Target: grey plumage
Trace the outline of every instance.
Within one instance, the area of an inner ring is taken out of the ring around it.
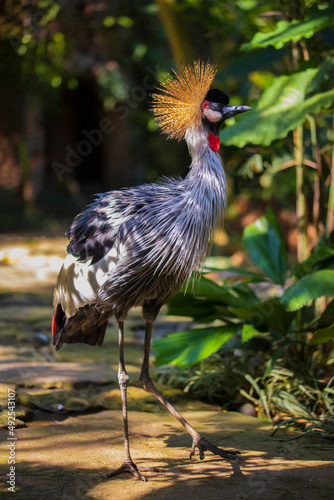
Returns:
[[[228,117],[251,109],[247,107],[228,106],[228,97],[219,90],[208,90],[215,73],[213,67],[195,63],[194,68],[185,67],[164,85],[165,95],[156,96],[156,111],[162,129],[175,138],[185,137],[192,160],[186,179],[163,179],[158,183],[120,190],[98,195],[94,202],[76,217],[67,234],[69,238],[68,255],[60,272],[54,295],[53,333],[55,346],[58,350],[64,343],[83,342],[92,345],[102,345],[109,317],[114,316],[119,326],[119,345],[120,351],[119,380],[122,396],[126,457],[122,467],[111,473],[110,477],[125,471],[145,480],[130,457],[126,404],[126,389],[128,381],[124,363],[123,323],[132,307],[141,306],[143,317],[146,323],[144,354],[140,380],[144,388],[153,393],[180,422],[193,438],[191,457],[198,447],[200,458],[204,458],[204,451],[208,450],[230,460],[235,460],[237,452],[229,452],[215,447],[193,429],[153,385],[149,375],[149,356],[152,325],[162,305],[182,287],[183,283],[189,284],[192,274],[201,268],[208,251],[216,227],[221,223],[226,202],[226,184],[224,172],[219,154],[219,126]],[[179,121],[173,131],[173,119]],[[187,116],[190,121],[187,129]]]
[[[204,261],[214,229],[221,221],[226,200],[225,176],[219,156],[208,148],[204,130],[185,136],[193,159],[186,179],[164,179],[158,184],[148,184],[135,188],[109,192],[101,195],[78,216],[67,233],[70,239],[67,251],[82,261],[90,259],[88,266],[101,260],[113,247],[119,256],[116,266],[108,272],[107,280],[91,303],[68,320],[62,334],[65,342],[69,341],[69,337],[78,334],[82,340],[83,327],[89,331],[95,324],[100,323],[99,313],[103,311],[103,318],[115,315],[116,319],[125,318],[131,308],[153,301],[157,310],[170,297],[178,291],[184,282],[190,279],[192,272],[198,269]]]
[[[160,184],[146,185],[142,187],[110,194],[114,205],[113,214],[119,213],[115,226],[117,230],[117,244],[124,246],[123,255],[112,274],[112,279],[107,281],[99,293],[98,300],[99,305],[108,303],[117,317],[125,317],[130,307],[143,305],[147,301],[154,301],[161,305],[172,295],[176,293],[185,281],[190,279],[191,273],[201,265],[206,255],[210,238],[214,228],[220,220],[223,212],[226,191],[224,173],[217,155],[208,151],[195,156],[188,176],[183,180],[165,180]],[[119,203],[126,208],[121,212],[116,212]]]

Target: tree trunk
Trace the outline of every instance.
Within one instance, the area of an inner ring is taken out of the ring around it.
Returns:
[[[174,59],[176,63],[186,62],[197,58],[188,33],[187,26],[181,16],[177,9],[178,4],[177,0],[156,0],[159,8],[159,16],[166,32],[171,51]]]

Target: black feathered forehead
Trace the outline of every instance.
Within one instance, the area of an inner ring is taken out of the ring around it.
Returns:
[[[210,89],[207,93],[205,97],[205,100],[207,100],[211,102],[220,103],[226,105],[230,104],[229,103],[229,97],[223,92],[217,89]]]

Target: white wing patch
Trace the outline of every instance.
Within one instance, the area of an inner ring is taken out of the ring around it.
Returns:
[[[60,304],[67,318],[71,317],[77,312],[78,308],[82,307],[94,301],[99,291],[114,269],[119,259],[119,252],[113,247],[101,260],[94,264],[90,265],[91,258],[84,261],[79,261],[73,255],[68,254],[59,273],[57,285],[54,292],[54,298],[53,303],[55,308]]]

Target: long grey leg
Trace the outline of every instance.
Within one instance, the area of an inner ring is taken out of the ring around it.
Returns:
[[[231,461],[235,461],[239,452],[231,451],[226,451],[215,446],[210,443],[195,430],[182,416],[164,397],[157,389],[154,385],[149,374],[149,361],[151,338],[152,322],[145,321],[145,339],[143,360],[140,377],[140,381],[144,388],[146,390],[152,393],[166,408],[183,426],[193,438],[193,442],[190,454],[190,459],[195,453],[196,446],[199,450],[199,456],[202,461],[204,458],[204,451],[208,450],[215,454],[219,455],[224,458]]]
[[[127,408],[127,389],[129,378],[126,371],[124,359],[124,325],[123,321],[118,321],[119,337],[119,362],[118,379],[121,392],[122,408],[124,432],[125,459],[121,467],[107,475],[106,478],[110,478],[118,475],[124,472],[128,472],[137,478],[143,481],[148,481],[143,475],[139,473],[138,469],[145,471],[146,470],[152,470],[160,473],[160,470],[156,468],[144,467],[137,466],[132,460],[130,453]]]
[[[125,459],[121,467],[107,475],[106,478],[113,477],[124,472],[129,472],[134,476],[146,482],[146,478],[139,473],[137,467],[133,462],[130,455],[128,427],[127,404],[127,388],[129,380],[125,367],[124,358],[124,323],[120,321],[118,322],[119,336],[119,362],[118,379],[121,392],[124,433]]]

